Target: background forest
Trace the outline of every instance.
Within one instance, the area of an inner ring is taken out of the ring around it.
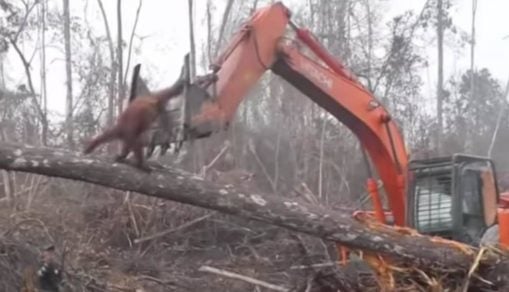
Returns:
[[[49,0],[0,0],[0,141],[62,147],[80,151],[84,141],[111,124],[123,108],[133,65],[142,63],[142,75],[152,89],[170,85],[179,72],[185,52],[195,52],[195,71],[202,73],[252,11],[275,1],[252,0],[246,1],[168,1],[164,9],[179,9],[180,26],[169,29],[177,35],[153,36],[143,32],[145,23],[155,23],[143,10],[160,6],[163,1]],[[299,249],[286,248],[296,241],[281,230],[192,207],[70,181],[2,171],[3,202],[0,229],[9,235],[9,242],[18,248],[25,248],[27,257],[48,242],[69,250],[67,286],[82,291],[115,291],[119,287],[138,287],[147,291],[194,290],[263,291],[250,285],[198,273],[195,268],[206,261],[279,284],[297,285],[305,271],[298,269]],[[500,172],[509,171],[509,156],[505,154],[509,135],[506,81],[495,78],[489,68],[477,67],[475,37],[477,1],[443,0],[415,1],[415,8],[394,13],[393,2],[384,0],[287,1],[296,22],[312,31],[332,54],[340,58],[361,81],[388,109],[402,130],[412,159],[462,152],[493,157]],[[235,183],[276,195],[312,197],[314,202],[338,209],[363,207],[367,200],[364,186],[367,173],[358,141],[348,129],[279,77],[267,72],[240,107],[229,131],[188,146],[178,157],[168,153],[162,160],[220,183]],[[300,245],[305,241],[311,258],[318,263],[335,257],[333,247],[316,239],[301,237]],[[458,28],[452,15],[461,1],[471,3],[471,27],[468,31]],[[468,57],[470,67],[460,72],[444,67],[459,54]],[[14,291],[19,275],[13,274],[5,286]],[[18,223],[33,220],[24,227]],[[431,60],[426,57],[431,53],[437,57]],[[156,22],[165,27],[163,18]]]

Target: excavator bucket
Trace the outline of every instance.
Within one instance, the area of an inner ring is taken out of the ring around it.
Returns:
[[[184,57],[184,64],[179,78],[185,78],[185,86],[182,94],[171,99],[166,105],[164,113],[167,119],[169,132],[165,131],[162,124],[164,120],[160,119],[155,123],[147,133],[146,142],[146,156],[151,157],[158,146],[160,150],[160,156],[164,155],[173,144],[174,153],[178,153],[182,146],[184,141],[199,138],[190,127],[191,117],[200,112],[203,102],[213,97],[205,89],[216,81],[213,74],[209,74],[198,78],[192,84],[189,67],[189,53]],[[129,101],[134,100],[138,96],[151,93],[146,84],[140,76],[140,63],[134,67]]]

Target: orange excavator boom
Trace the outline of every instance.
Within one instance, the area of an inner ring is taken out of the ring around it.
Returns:
[[[211,66],[216,82],[206,89],[212,98],[205,98],[191,115],[187,127],[197,137],[203,137],[226,128],[232,119],[240,103],[265,72],[269,70],[280,76],[310,98],[345,125],[357,136],[361,144],[371,159],[383,184],[394,223],[398,225],[405,225],[405,178],[408,160],[403,138],[396,124],[380,102],[335,58],[328,53],[309,31],[301,29],[290,20],[291,16],[290,10],[281,3],[276,3],[267,7],[257,10],[241,28]],[[385,215],[374,179],[369,177],[368,189],[374,200],[374,208],[380,220],[384,221]]]

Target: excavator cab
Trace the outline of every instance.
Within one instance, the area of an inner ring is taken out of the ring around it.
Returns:
[[[409,161],[409,178],[407,202],[407,225],[423,234],[434,235],[473,245],[478,246],[484,234],[488,228],[496,224],[497,214],[497,205],[499,197],[494,164],[490,159],[486,158],[462,154],[457,154],[447,157]]]

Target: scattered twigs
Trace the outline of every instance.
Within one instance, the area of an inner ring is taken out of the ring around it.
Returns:
[[[48,185],[47,183],[42,189],[41,184],[48,181],[48,178],[45,177],[41,175],[32,175],[32,178],[30,187],[28,190],[28,197],[27,202],[25,208],[27,211],[31,208],[34,198],[35,200],[36,195],[41,193],[46,190],[46,189]]]
[[[462,292],[467,292],[470,284],[470,281],[474,272],[475,272],[479,265],[481,261],[483,255],[487,249],[486,247],[481,247],[477,254],[477,255],[468,273],[464,283],[463,285]]]
[[[213,167],[218,160],[225,154],[230,147],[230,145],[229,141],[226,141],[223,146],[219,153],[215,156],[210,163],[202,167],[201,171],[200,172],[200,176],[205,177],[208,170]]]
[[[303,197],[307,202],[313,205],[321,205],[321,204],[318,198],[309,188],[306,183],[302,183],[296,188],[295,189],[296,193],[297,193]],[[333,261],[332,257],[329,253],[329,251],[328,246],[326,241],[320,239],[320,243],[322,246],[324,250],[324,254],[325,254],[329,262]]]
[[[129,191],[127,191],[125,195],[125,199],[124,201],[127,205],[128,210],[131,222],[132,222],[135,233],[137,237],[139,237],[141,233],[140,232],[137,221],[136,220],[132,207],[130,197],[131,192]]]
[[[274,192],[276,192],[276,185],[274,181],[270,175],[267,169],[257,153],[254,143],[251,140],[249,144],[248,142],[248,148],[252,154],[256,161],[259,166],[264,174],[267,180],[270,184]]]
[[[330,262],[320,263],[309,265],[298,265],[292,266],[288,269],[293,270],[299,270],[316,268],[331,267],[333,267],[342,263],[338,261],[336,262]]]
[[[186,287],[188,286],[181,283],[177,283],[176,281],[172,280],[165,280],[154,277],[147,275],[142,275],[137,277],[137,280],[150,281],[156,283],[160,285],[165,286],[179,287],[189,289],[189,287]]]
[[[6,195],[5,199],[9,204],[13,204],[14,199],[15,195],[14,190],[14,186],[12,182],[11,175],[11,173],[7,171],[3,170],[1,171],[3,182],[5,195]]]
[[[462,292],[467,292],[470,285],[470,281],[473,277],[487,285],[493,286],[493,283],[478,276],[473,273],[478,269],[478,268],[482,260],[484,255],[488,250],[488,248],[483,246],[478,252],[472,265],[463,284]]]
[[[148,241],[165,236],[166,235],[176,232],[191,226],[204,220],[210,217],[216,213],[214,211],[213,213],[209,213],[205,215],[188,222],[179,226],[178,227],[163,231],[152,235],[137,239],[134,240],[134,243],[137,244]]]
[[[291,291],[287,288],[269,283],[250,277],[231,272],[224,270],[215,268],[208,266],[201,266],[198,271],[212,273],[218,275],[244,281],[252,284],[276,291],[288,292]]]
[[[10,228],[6,230],[2,233],[1,237],[6,237],[16,230],[18,228],[23,225],[30,223],[35,223],[40,226],[48,238],[51,242],[55,242],[54,238],[53,238],[49,232],[48,228],[44,222],[38,219],[34,218],[29,218],[20,221]]]

